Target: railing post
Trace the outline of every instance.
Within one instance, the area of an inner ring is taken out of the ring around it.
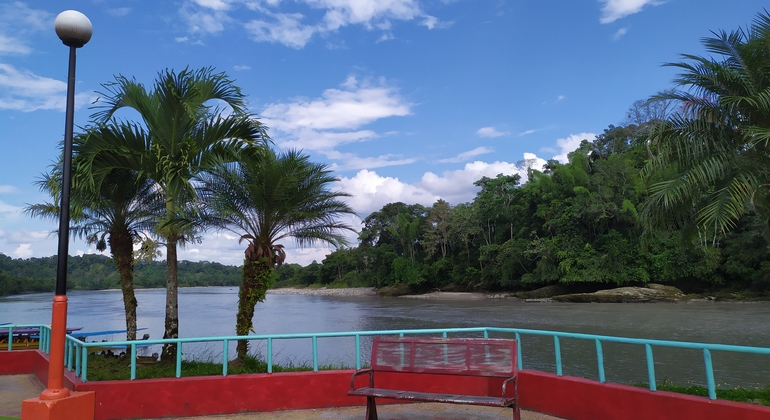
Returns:
[[[226,376],[228,372],[229,347],[229,340],[225,339],[224,341],[223,339],[223,368],[222,372],[223,376]]]
[[[596,346],[597,360],[599,380],[602,384],[606,382],[604,365],[602,344],[600,340],[596,338],[595,342]]]
[[[176,351],[176,377],[180,379],[182,372],[182,342],[177,342]]]
[[[360,370],[361,368],[361,356],[360,345],[361,347],[360,338],[360,334],[356,334],[355,336],[355,340],[356,352],[355,350],[356,358],[356,370]]]
[[[517,342],[517,369],[522,371],[523,367],[522,346],[520,333],[519,332],[515,332],[515,338]]]
[[[645,344],[646,355],[648,375],[649,387],[652,392],[657,390],[655,374],[654,363],[652,348],[650,344]]]
[[[709,399],[713,400],[717,399],[715,387],[715,381],[712,363],[711,355],[709,349],[704,348],[703,350],[705,367],[707,380],[707,384]]]
[[[312,336],[312,346],[313,366],[313,370],[314,372],[318,372],[318,361],[317,340],[317,336],[313,335],[315,336]]]
[[[559,337],[556,335],[554,335],[554,346],[555,354],[556,368],[556,372],[557,376],[563,376],[562,369],[562,365],[560,345]]]
[[[272,373],[273,369],[272,356],[273,355],[272,348],[272,342],[273,338],[268,338],[267,341],[267,367],[268,373]]]
[[[131,348],[130,352],[131,356],[130,371],[130,380],[135,380],[136,378],[137,362],[137,353],[136,344],[131,343],[130,349]]]
[[[87,379],[87,366],[88,354],[89,352],[87,347],[84,347],[81,353],[82,360],[81,365],[81,381],[86,383]]]

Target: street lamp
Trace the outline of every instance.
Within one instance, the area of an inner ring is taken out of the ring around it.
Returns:
[[[76,49],[82,47],[92,38],[92,25],[89,19],[82,13],[72,10],[66,10],[57,16],[54,23],[56,33],[65,45],[69,47],[69,61],[66,108],[62,185],[58,237],[58,256],[55,295],[53,300],[50,347],[48,382],[47,388],[40,393],[40,400],[54,400],[70,396],[69,390],[63,386],[64,366],[64,353],[67,319],[67,307],[66,284],[69,232],[70,190],[73,134]]]

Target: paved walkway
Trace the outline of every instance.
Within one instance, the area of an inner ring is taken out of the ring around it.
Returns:
[[[378,405],[378,415],[381,420],[426,420],[430,419],[453,420],[478,420],[511,419],[511,409],[506,409],[446,404],[418,403],[416,404],[398,404]],[[344,420],[363,419],[365,415],[365,407],[348,407],[344,408],[301,410],[271,412],[258,412],[228,415],[189,417],[184,419],[197,420],[317,420],[323,419]],[[4,416],[19,418],[21,414],[21,404],[24,399],[36,397],[44,387],[34,375],[0,375],[0,419]],[[559,420],[558,418],[528,411],[522,411],[522,420]]]

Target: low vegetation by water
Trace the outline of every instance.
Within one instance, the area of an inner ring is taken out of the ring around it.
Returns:
[[[118,357],[109,357],[101,355],[90,355],[88,361],[88,369],[87,373],[89,381],[124,380],[130,379],[130,360],[124,356]],[[136,379],[176,378],[176,365],[172,363],[160,362],[145,362],[137,361]],[[182,360],[181,364],[182,370],[182,377],[201,376],[222,376],[223,364],[210,361]],[[253,356],[248,356],[242,361],[233,361],[228,364],[228,374],[255,374],[268,372],[268,365],[264,360]],[[312,371],[314,367],[310,364],[301,363],[299,364],[289,363],[279,365],[273,364],[273,372],[289,372]],[[326,370],[345,369],[345,366],[325,365],[320,365],[319,370]]]
[[[761,405],[770,406],[770,386],[763,386],[759,385],[752,387],[747,387],[723,388],[720,384],[716,384],[716,391],[717,399],[748,403]],[[668,380],[664,380],[663,383],[656,384],[657,390],[674,392],[684,394],[704,397],[708,397],[708,388],[698,385],[691,384],[683,385],[675,384]],[[633,385],[645,388],[649,388],[648,383],[637,383]]]

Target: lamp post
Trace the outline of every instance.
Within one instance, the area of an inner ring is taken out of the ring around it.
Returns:
[[[69,49],[69,61],[67,91],[63,165],[58,238],[58,254],[55,295],[53,300],[48,381],[47,388],[40,393],[40,400],[53,400],[69,397],[70,391],[63,386],[64,366],[64,353],[67,319],[67,308],[66,285],[69,232],[70,189],[72,158],[72,148],[74,117],[74,101],[76,50],[86,44],[92,37],[92,24],[84,14],[73,10],[66,10],[56,17],[54,24],[57,35]]]

